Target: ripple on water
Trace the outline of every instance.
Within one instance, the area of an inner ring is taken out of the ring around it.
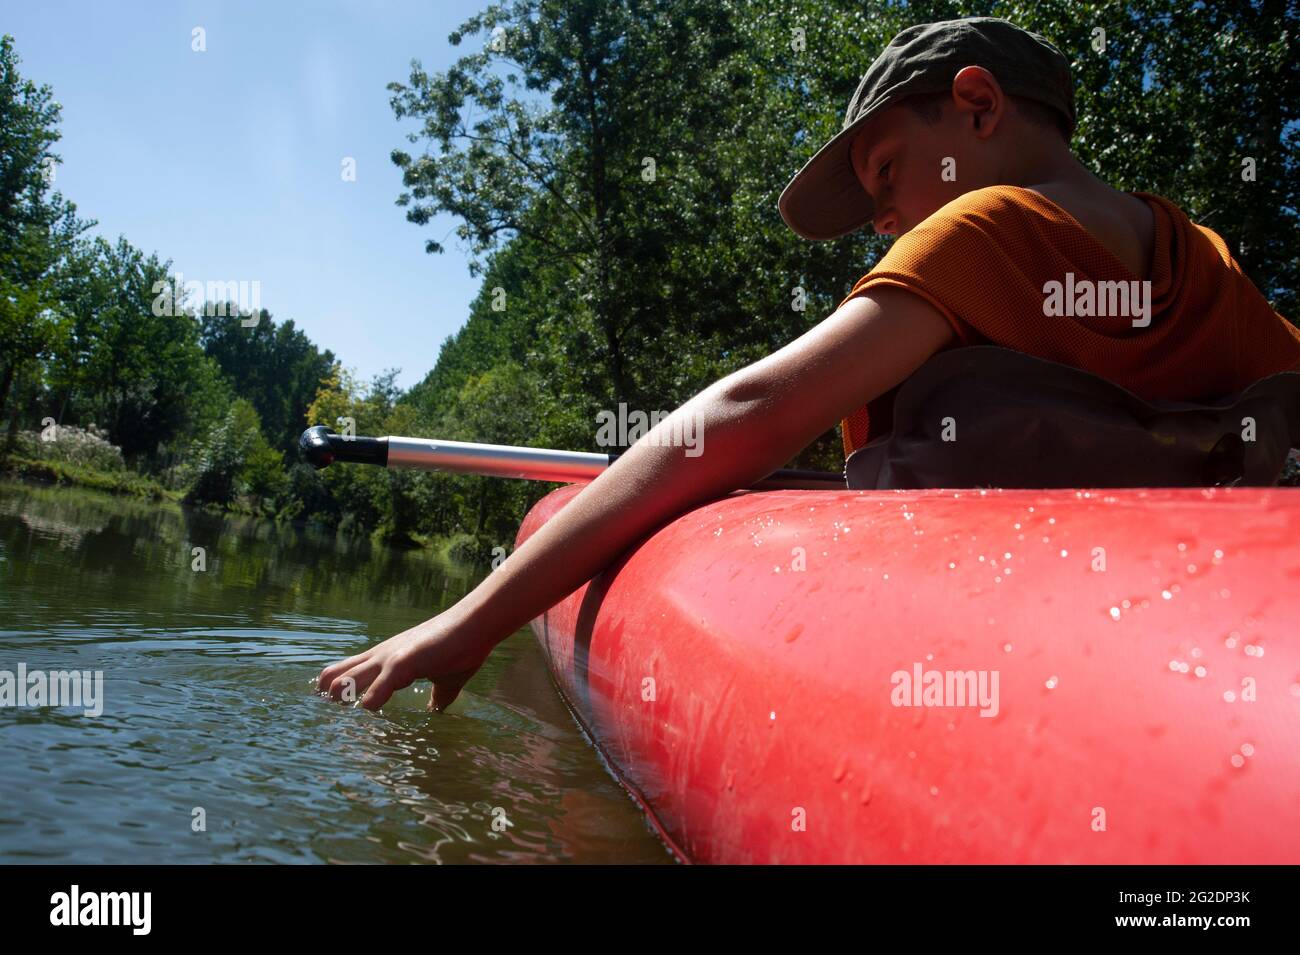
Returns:
[[[606,772],[556,695],[531,632],[503,643],[447,715],[426,713],[427,692],[401,691],[380,715],[325,701],[309,685],[322,666],[422,620],[472,585],[469,570],[450,571],[426,554],[353,547],[303,531],[49,492],[0,491],[0,546],[25,558],[0,564],[0,668],[101,670],[105,709],[97,718],[69,709],[0,709],[0,862],[336,862],[670,861],[638,810]],[[195,539],[209,549],[208,571],[199,575],[182,559]],[[78,532],[56,534],[57,520]]]

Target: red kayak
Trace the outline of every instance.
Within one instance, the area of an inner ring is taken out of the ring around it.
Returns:
[[[1300,863],[1300,489],[1082,491],[791,491],[735,493],[675,520],[532,624],[561,691],[584,728],[681,860],[708,863]],[[520,528],[520,544],[581,489],[570,484],[537,503]]]

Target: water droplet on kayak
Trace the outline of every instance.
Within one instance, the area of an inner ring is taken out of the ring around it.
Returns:
[[[842,782],[847,770],[847,756],[842,753],[832,775],[833,782]]]
[[[1202,665],[1195,668],[1195,675],[1199,678],[1204,678],[1208,672],[1206,668]]]
[[[1230,649],[1235,648],[1238,642],[1239,634],[1237,631],[1232,631],[1225,640],[1225,646]]]
[[[1055,689],[1058,684],[1058,677],[1054,675],[1048,679],[1045,684],[1046,688],[1050,690]]]
[[[1246,757],[1252,757],[1254,754],[1254,748],[1252,744],[1248,743],[1244,743],[1240,748],[1240,752]]]
[[[1054,525],[1056,523],[1056,519],[1054,517],[1047,520],[1050,525]]]
[[[913,759],[913,760],[917,757],[916,751],[909,751],[908,754],[909,759]]]
[[[770,714],[770,720],[774,721],[776,719],[776,715],[775,711],[771,711]]]
[[[1244,765],[1245,761],[1244,757],[1239,754],[1232,754],[1230,761],[1232,766],[1236,768],[1240,768]]]
[[[1213,553],[1214,562],[1216,563],[1222,560],[1224,556],[1224,552],[1220,549],[1216,549]]]
[[[930,794],[933,796],[937,796],[939,792],[938,786],[930,786]]]
[[[949,562],[947,567],[951,570],[956,568],[956,566],[955,562]]]
[[[927,653],[926,658],[927,661],[933,661],[934,657],[932,653]]]
[[[1168,590],[1163,590],[1161,593],[1162,598],[1166,600],[1172,599],[1173,594]]]
[[[1195,659],[1202,657],[1202,652],[1199,647],[1193,647],[1190,652],[1190,655]]]
[[[1236,695],[1233,691],[1229,690],[1224,692],[1223,697],[1224,701],[1228,703],[1234,703],[1236,699]]]
[[[1004,653],[1009,653],[1013,652],[1013,645],[1010,643],[1006,643],[1003,647]]]
[[[865,785],[860,796],[860,802],[862,805],[866,805],[870,803],[873,794],[870,785]]]
[[[1177,549],[1181,552],[1185,552],[1187,548],[1186,544],[1183,542],[1179,542],[1177,545]]]
[[[1068,556],[1068,551],[1064,549],[1063,548],[1060,552],[1060,557],[1064,558]]]
[[[1121,616],[1121,612],[1119,607],[1114,607],[1114,606],[1109,609],[1109,614],[1113,620],[1118,621]]]
[[[1009,552],[1005,552],[1003,556],[1004,561],[1005,560],[1009,560],[1012,558],[1012,554]]]
[[[785,642],[793,642],[798,639],[802,632],[803,626],[802,624],[796,624],[794,628],[785,636]]]

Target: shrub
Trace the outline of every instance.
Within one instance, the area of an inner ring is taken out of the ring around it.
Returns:
[[[40,432],[20,431],[16,439],[16,452],[29,459],[65,464],[107,472],[120,472],[126,470],[121,448],[107,440],[107,433],[92,423],[85,429],[73,426],[52,425]]]

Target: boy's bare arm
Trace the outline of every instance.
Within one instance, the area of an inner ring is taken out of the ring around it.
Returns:
[[[654,431],[673,428],[676,416],[690,415],[702,424],[702,454],[688,458],[681,447],[658,446],[648,434],[577,495],[474,590],[443,614],[321,672],[320,687],[339,697],[348,676],[368,709],[380,707],[394,691],[424,676],[435,681],[434,706],[446,706],[494,646],[606,568],[643,536],[698,504],[754,482],[779,467],[857,407],[898,384],[954,336],[940,312],[922,298],[900,289],[880,288],[856,297],[790,345],[710,386],[659,424]]]

